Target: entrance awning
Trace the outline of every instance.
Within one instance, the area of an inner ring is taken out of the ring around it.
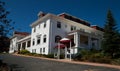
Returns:
[[[64,49],[65,47],[65,45],[64,44],[60,44],[56,46],[55,47],[55,48],[59,48]]]

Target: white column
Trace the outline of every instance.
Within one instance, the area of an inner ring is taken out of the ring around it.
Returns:
[[[27,48],[27,44],[28,44],[26,40],[25,44],[26,42],[25,50]]]
[[[18,42],[16,45],[16,51],[18,51]]]
[[[76,45],[74,46],[77,47],[79,46],[79,42],[80,38],[79,40],[79,34],[76,32],[74,35],[74,41]]]
[[[59,60],[60,58],[60,43],[58,41],[58,53],[57,54]]]
[[[78,48],[80,48],[80,33],[77,33],[76,31],[76,44],[75,42],[76,46],[74,47],[77,47],[77,51],[76,54],[78,52]],[[75,49],[74,50],[75,52]],[[75,53],[74,52],[74,54],[75,54]]]
[[[65,45],[65,59],[67,59],[67,47]]]
[[[23,45],[22,41],[20,44],[21,44],[20,50],[22,50],[22,43]]]
[[[78,33],[76,31],[75,35],[76,33],[76,47],[78,47],[79,42],[78,39],[79,41],[78,37]]]

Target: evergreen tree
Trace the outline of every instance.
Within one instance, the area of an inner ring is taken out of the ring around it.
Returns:
[[[8,52],[9,42],[9,38],[6,36],[9,35],[10,31],[14,29],[14,27],[12,25],[14,24],[11,19],[8,19],[8,15],[10,12],[6,10],[4,6],[5,6],[5,2],[3,2],[0,0],[0,52],[2,52],[7,49]]]
[[[119,53],[120,55],[120,37],[119,33],[117,29],[117,25],[114,18],[113,17],[113,16],[110,10],[109,10],[107,14],[107,18],[106,23],[104,27],[104,34],[103,38],[102,47],[104,54],[105,54],[112,57],[112,58],[119,57],[120,57]]]
[[[4,6],[5,6],[5,2],[3,2],[0,0],[0,36],[7,36],[11,30],[13,30],[15,28],[11,25],[13,24],[11,19],[7,19],[9,18],[7,17],[10,12],[6,10]]]

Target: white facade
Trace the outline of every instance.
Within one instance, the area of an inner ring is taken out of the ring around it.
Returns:
[[[74,47],[73,45],[71,50],[73,54],[77,53],[79,50],[79,48],[83,48],[88,49],[94,48],[99,49],[100,47],[101,42],[103,34],[103,32],[99,30],[94,29],[89,26],[84,25],[81,23],[76,22],[65,18],[61,17],[51,14],[50,15],[49,13],[44,16],[40,18],[36,21],[30,25],[32,30],[31,33],[30,37],[27,40],[32,40],[31,41],[31,46],[28,48],[24,48],[26,49],[33,53],[44,54],[50,54],[54,53],[55,47],[58,43],[56,42],[55,38],[58,36],[62,38],[71,36],[70,40],[71,39],[73,39],[75,45]],[[16,40],[17,41],[13,43],[17,44],[16,43],[16,42],[18,43],[22,43],[26,41],[26,40],[27,39],[22,38],[24,39],[20,39],[23,41],[18,40],[20,41]],[[12,44],[9,46],[12,47]],[[10,39],[13,40],[15,39]],[[27,43],[26,44],[27,46]],[[14,48],[16,47],[17,48],[16,46]]]
[[[9,53],[15,53],[13,52],[18,51],[18,49],[17,42],[21,39],[25,37],[26,36],[15,34],[13,32],[13,36],[11,37],[10,44]]]

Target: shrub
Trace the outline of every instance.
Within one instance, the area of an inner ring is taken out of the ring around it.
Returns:
[[[120,65],[120,58],[116,59],[113,59],[111,62],[111,64]]]
[[[91,62],[105,63],[111,63],[111,58],[107,56],[104,56],[104,54],[98,50],[93,49],[89,50],[82,49],[77,55],[76,53],[76,56],[74,60],[86,61]]]
[[[18,53],[23,54],[29,54],[31,53],[27,50],[22,50]]]
[[[44,55],[45,57],[50,58],[54,58],[54,54],[47,54],[49,55]]]

